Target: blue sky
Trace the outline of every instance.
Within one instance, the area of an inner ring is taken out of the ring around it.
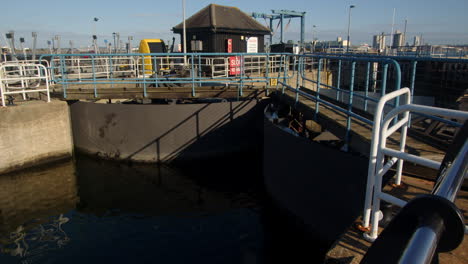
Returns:
[[[192,0],[186,0],[186,13],[187,17],[211,3],[238,7],[245,12],[271,13],[271,9],[282,9],[306,12],[306,40],[312,40],[312,25],[316,25],[314,36],[320,40],[332,40],[339,36],[346,38],[349,5],[353,4],[357,7],[352,9],[351,28],[351,40],[353,44],[372,43],[372,35],[382,32],[390,33],[391,29],[393,11],[395,7],[395,28],[403,31],[405,18],[408,20],[407,35],[410,41],[414,35],[423,35],[424,41],[433,44],[468,44],[468,21],[465,14],[468,10],[468,0],[347,0]],[[22,1],[2,1],[2,13],[0,17],[0,32],[3,36],[8,30],[15,30],[16,38],[25,37],[27,46],[31,46],[31,31],[38,32],[38,47],[47,47],[46,41],[56,35],[60,35],[62,47],[68,47],[69,40],[74,40],[75,46],[87,46],[91,44],[91,38],[95,25],[100,45],[104,45],[104,39],[112,41],[112,32],[119,32],[122,39],[126,41],[129,35],[134,36],[134,46],[143,38],[161,38],[165,40],[172,39],[173,35],[170,29],[182,21],[182,0],[169,1],[151,0],[140,0],[136,1],[122,0],[107,1],[103,0],[58,1],[52,0],[24,0]],[[299,40],[300,19],[292,19],[285,33],[285,39]],[[0,45],[5,45],[4,37],[0,37]],[[275,35],[274,42],[278,42],[279,33]],[[93,17],[99,17],[98,23],[93,21]],[[259,20],[263,25],[267,22]],[[175,34],[177,43],[179,37]]]

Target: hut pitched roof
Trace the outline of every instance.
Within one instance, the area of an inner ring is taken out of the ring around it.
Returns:
[[[269,34],[272,32],[267,28],[248,15],[236,7],[223,6],[214,4],[210,4],[193,15],[186,20],[186,30],[192,31],[195,30],[209,30],[215,32],[232,32],[265,34]],[[183,24],[181,23],[171,29],[176,33],[182,33],[183,28]]]

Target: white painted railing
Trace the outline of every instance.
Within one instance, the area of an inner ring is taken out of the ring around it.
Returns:
[[[368,171],[366,194],[362,224],[363,227],[371,230],[364,234],[365,238],[370,241],[374,241],[378,235],[378,226],[383,213],[380,210],[380,201],[383,200],[392,204],[403,207],[407,202],[382,191],[382,180],[384,175],[397,163],[395,184],[400,186],[403,164],[405,160],[423,166],[438,170],[441,164],[436,161],[410,154],[405,152],[407,131],[409,123],[409,113],[418,113],[462,120],[468,119],[468,112],[454,110],[413,104],[410,104],[410,92],[409,88],[403,88],[386,95],[381,98],[375,111]],[[384,116],[384,111],[385,104],[396,97],[402,97],[405,102],[400,106],[391,111]],[[387,138],[400,129],[400,143],[397,150],[393,149],[387,147]],[[392,121],[401,114],[404,117],[391,126]]]
[[[70,81],[76,81],[80,82],[84,79],[101,78],[108,78],[131,76],[136,76],[138,64],[134,57],[122,56],[92,58],[86,57],[73,57],[71,56],[67,58],[54,58],[52,61],[52,72],[54,79],[63,79],[65,74],[67,79]]]
[[[2,106],[6,106],[5,100],[8,95],[18,94],[22,94],[25,101],[26,99],[26,94],[29,93],[46,92],[47,96],[47,102],[50,102],[49,81],[49,76],[47,68],[42,64],[10,62],[0,64],[0,91]]]

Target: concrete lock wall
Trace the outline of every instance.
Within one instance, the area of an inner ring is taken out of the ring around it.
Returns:
[[[5,173],[22,168],[54,161],[72,156],[73,145],[71,133],[71,127],[69,115],[69,109],[66,102],[54,101],[50,103],[34,102],[15,107],[6,107],[0,108],[0,173]]]
[[[190,104],[156,105],[116,104],[102,104],[78,102],[71,105],[71,113],[75,147],[79,151],[110,159],[139,161],[146,162],[164,162],[176,159],[184,159],[188,160],[211,157],[244,150],[255,142],[254,134],[250,131],[255,118],[250,112],[258,104],[256,97],[244,101]]]

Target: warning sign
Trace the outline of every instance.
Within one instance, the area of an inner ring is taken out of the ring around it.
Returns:
[[[247,53],[258,53],[258,38],[256,37],[251,37],[247,38]]]
[[[239,56],[230,56],[229,59],[229,63],[230,75],[237,75],[241,74],[242,60],[243,59]]]

